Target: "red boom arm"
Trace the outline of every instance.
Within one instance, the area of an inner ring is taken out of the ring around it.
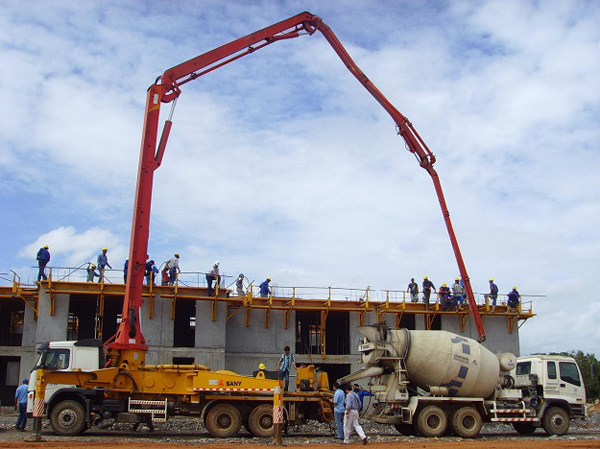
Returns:
[[[485,333],[462,256],[455,236],[437,172],[433,168],[435,157],[405,116],[398,111],[372,83],[357,66],[330,28],[318,16],[304,12],[241,38],[173,67],[165,72],[148,90],[135,200],[128,271],[122,320],[117,333],[109,347],[120,350],[146,350],[147,346],[139,325],[139,310],[142,304],[142,289],[148,245],[152,191],[154,171],[160,166],[171,127],[171,120],[166,121],[160,143],[157,148],[158,123],[161,104],[175,101],[181,93],[180,86],[224,65],[245,56],[278,40],[294,38],[304,34],[312,35],[317,30],[321,32],[350,71],[390,115],[397,125],[398,132],[406,142],[409,150],[417,156],[421,165],[432,178],[466,292],[471,312],[475,322],[480,341],[485,340]],[[124,363],[123,357],[132,357],[128,354],[119,356]],[[132,360],[124,360],[131,364],[138,364]]]

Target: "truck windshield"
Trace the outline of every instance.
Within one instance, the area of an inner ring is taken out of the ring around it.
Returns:
[[[70,354],[70,349],[47,349],[42,351],[38,360],[35,367],[37,369],[41,369],[60,370],[69,368]]]

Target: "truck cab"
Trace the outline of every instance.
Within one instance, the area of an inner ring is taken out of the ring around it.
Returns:
[[[72,341],[46,342],[41,344],[38,349],[39,357],[31,373],[28,392],[28,399],[27,410],[28,414],[33,413],[33,408],[38,369],[44,369],[56,371],[72,371],[76,369],[84,371],[89,371],[96,370],[104,366],[104,355],[103,344],[101,340],[91,339],[86,340]],[[51,384],[46,387],[45,404],[49,403],[54,394],[65,385]]]
[[[585,389],[582,376],[575,360],[569,357],[554,355],[530,355],[532,356],[521,357],[517,360],[517,365],[511,374],[515,380],[515,387],[524,391],[532,386],[532,382],[537,384],[537,394],[541,400],[542,405],[548,407],[553,405],[560,406],[572,417],[585,417]]]

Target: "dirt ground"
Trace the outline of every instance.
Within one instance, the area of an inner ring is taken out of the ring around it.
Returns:
[[[398,441],[397,445],[407,449],[525,449],[557,449],[561,448],[578,449],[596,449],[600,447],[600,440],[571,440],[541,438],[534,440],[527,439],[519,441],[511,440],[492,440],[448,441],[441,439],[422,440],[411,442]],[[148,449],[157,448],[178,449],[188,449],[199,445],[194,443],[136,442],[122,442],[112,441],[103,443],[84,441],[60,441],[36,443],[21,441],[10,441],[8,442],[0,442],[0,448],[20,449],[31,448],[58,449],[105,449],[109,448],[128,449]],[[321,449],[332,445],[342,447],[340,443],[325,444],[321,443],[297,444],[284,444],[285,447],[291,449]],[[202,443],[203,449],[232,449],[236,443]],[[389,449],[391,441],[369,443],[368,447],[372,449]],[[252,449],[272,449],[274,445],[263,443],[249,443]],[[362,446],[362,444],[356,443],[349,446]]]

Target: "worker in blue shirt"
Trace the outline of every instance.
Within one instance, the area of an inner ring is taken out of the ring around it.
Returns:
[[[100,274],[99,280],[98,283],[101,283],[104,278],[104,274],[106,266],[108,266],[111,270],[112,268],[108,261],[107,250],[106,246],[102,248],[102,253],[98,255],[97,260],[97,264]]]
[[[27,403],[28,387],[29,379],[23,379],[22,385],[17,388],[15,394],[15,410],[18,409],[19,413],[17,421],[14,427],[20,431],[24,431],[26,426],[27,420]]]
[[[487,296],[491,301],[492,303],[492,307],[491,311],[494,312],[495,310],[497,300],[498,292],[498,288],[496,284],[494,283],[494,279],[490,278],[489,280],[490,292]]]
[[[45,268],[50,260],[50,254],[48,249],[48,245],[44,245],[38,252],[36,257],[38,264],[39,269],[37,279],[38,283],[42,279],[47,280],[47,277],[45,273]]]
[[[520,295],[518,291],[516,286],[514,286],[511,292],[508,293],[508,299],[507,304],[510,312],[517,312],[520,300]]]
[[[269,283],[271,282],[271,278],[267,276],[267,279],[259,285],[260,291],[260,297],[268,297],[271,293],[271,291],[269,287]]]
[[[367,396],[372,396],[374,395],[370,392],[361,388],[358,384],[354,384],[353,388],[357,393],[358,394],[361,405],[361,411],[363,407],[364,409],[364,397]]]
[[[337,429],[337,439],[344,440],[344,425],[345,403],[345,394],[339,383],[335,382],[333,385],[334,393],[333,401],[334,407],[334,413],[335,421]]]

